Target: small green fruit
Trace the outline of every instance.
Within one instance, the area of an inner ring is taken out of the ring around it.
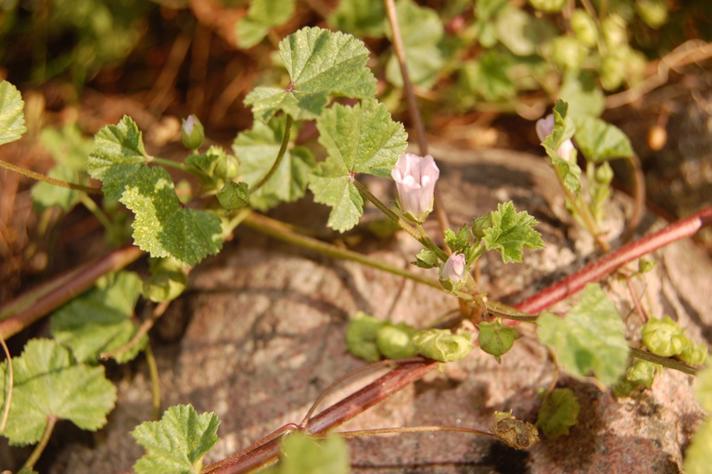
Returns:
[[[678,355],[682,353],[686,346],[690,344],[681,328],[668,315],[660,319],[650,319],[645,325],[642,330],[642,341],[646,348],[652,353],[664,357],[670,357]]]
[[[598,39],[598,33],[595,22],[592,17],[583,10],[577,9],[572,13],[570,22],[572,30],[580,43],[588,47],[591,47],[595,45]]]
[[[561,70],[579,70],[586,57],[587,50],[585,46],[579,42],[576,38],[569,36],[561,36],[554,39],[551,43],[551,59]]]

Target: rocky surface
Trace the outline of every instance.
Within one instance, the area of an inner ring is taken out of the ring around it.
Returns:
[[[434,290],[355,264],[332,261],[243,232],[225,252],[194,273],[190,291],[170,307],[158,335],[180,334],[183,320],[188,324],[177,344],[158,344],[157,353],[165,404],[192,403],[200,410],[213,410],[221,417],[220,441],[207,460],[215,461],[245,447],[286,422],[299,422],[315,398],[331,383],[364,365],[346,353],[343,337],[347,318],[357,310],[418,325],[428,325],[456,306],[450,298]],[[456,472],[679,472],[684,447],[702,414],[691,393],[691,377],[667,370],[638,400],[616,400],[590,380],[576,380],[563,375],[557,384],[573,388],[582,404],[580,422],[566,437],[542,443],[529,452],[516,452],[490,439],[451,434],[414,434],[349,441],[355,472],[451,473]],[[510,199],[539,218],[547,248],[527,254],[526,265],[503,266],[489,257],[483,267],[484,283],[495,298],[517,299],[516,293],[528,294],[580,266],[592,249],[590,240],[567,231],[554,177],[540,158],[507,152],[463,152],[435,149],[444,169],[442,186],[452,219],[457,223],[492,209],[498,201]],[[348,423],[345,429],[431,424],[459,424],[487,429],[494,410],[512,410],[516,416],[535,421],[540,391],[552,383],[555,372],[545,351],[527,331],[500,363],[480,351],[412,385]],[[705,254],[686,241],[659,252],[657,269],[633,285],[653,314],[671,314],[699,340],[712,338],[712,311],[704,295],[712,295],[712,266]],[[120,399],[107,427],[91,440],[70,445],[57,455],[49,472],[56,473],[127,472],[141,451],[129,436],[130,429],[150,416],[150,390],[146,368],[140,363],[133,374],[119,382]],[[361,242],[362,251],[404,267],[418,248],[403,235],[387,243]],[[609,286],[632,329],[639,323],[624,284],[613,282]],[[627,202],[619,198],[611,208],[611,235],[619,235]],[[373,373],[350,385],[362,385]]]

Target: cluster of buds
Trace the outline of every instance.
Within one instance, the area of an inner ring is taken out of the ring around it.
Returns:
[[[544,118],[540,119],[536,122],[536,132],[540,141],[542,141],[553,132],[555,123],[554,116],[550,114]],[[557,151],[561,158],[567,161],[571,161],[575,159],[575,148],[571,140],[567,138],[559,147]]]

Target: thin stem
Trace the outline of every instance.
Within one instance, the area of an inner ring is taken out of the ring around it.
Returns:
[[[589,233],[603,252],[608,252],[610,248],[607,242],[601,238],[600,231],[593,216],[591,214],[587,206],[581,204],[579,200],[565,185],[562,179],[556,171],[554,171],[561,189],[564,192],[566,199],[574,209],[575,213],[582,219],[585,227]]]
[[[55,416],[49,416],[44,430],[38,444],[36,446],[22,467],[21,471],[25,469],[31,470],[40,458],[50,439],[57,420]]]
[[[101,360],[106,360],[110,358],[116,358],[130,350],[137,345],[153,326],[158,319],[163,316],[171,302],[169,301],[164,301],[157,305],[149,318],[143,321],[136,332],[128,342],[118,348],[111,351],[100,354]]]
[[[291,116],[287,115],[285,126],[282,139],[281,145],[276,158],[268,172],[248,191],[252,194],[265,185],[278,169],[286,152],[289,142],[293,120]]]
[[[98,205],[86,194],[81,194],[79,199],[83,206],[89,210],[103,226],[107,231],[112,228],[112,223],[108,217]]]
[[[630,348],[630,353],[633,357],[651,362],[656,363],[671,369],[677,370],[690,375],[696,375],[698,369],[690,366],[680,361],[670,358],[660,356],[635,348]]]
[[[2,417],[0,420],[0,433],[4,432],[6,427],[12,400],[14,381],[14,370],[11,355],[8,347],[4,338],[0,334],[0,343],[6,356],[8,370],[7,375],[5,401],[3,409]]]
[[[101,194],[101,189],[69,182],[48,176],[8,162],[0,159],[0,168],[4,168],[22,175],[37,181],[47,182],[46,183],[65,188],[84,192],[92,194]]]
[[[151,383],[152,405],[153,412],[152,414],[154,420],[158,420],[161,416],[161,399],[160,382],[156,360],[149,340],[146,346],[145,353],[146,361],[148,366]]]
[[[420,153],[423,156],[428,155],[428,144],[423,123],[416,100],[414,87],[410,78],[406,58],[406,54],[398,21],[397,12],[394,0],[384,0],[388,19],[392,34],[393,47],[399,66],[403,82],[403,87],[405,92],[409,114],[415,130]],[[448,219],[443,207],[441,198],[437,187],[434,194],[434,208],[436,217],[442,234],[449,228],[449,224]]]
[[[498,438],[495,434],[487,431],[461,426],[435,425],[425,425],[421,426],[381,428],[372,429],[344,431],[334,433],[345,438],[351,438],[375,436],[409,433],[438,432],[451,432],[471,434],[479,436],[485,436],[494,438]]]
[[[443,289],[438,281],[418,275],[376,259],[305,236],[298,234],[283,223],[264,216],[253,213],[244,219],[243,225],[274,238],[306,249],[315,251],[334,258],[352,261],[418,282],[425,285],[441,290]]]
[[[149,162],[154,163],[180,170],[185,172],[189,172],[185,164],[181,163],[168,159],[157,157],[150,157]]]

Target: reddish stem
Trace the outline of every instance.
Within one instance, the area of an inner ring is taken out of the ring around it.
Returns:
[[[518,310],[529,313],[535,313],[545,309],[567,298],[583,288],[586,284],[600,280],[623,265],[673,242],[692,235],[701,228],[712,223],[712,207],[708,207],[688,218],[667,226],[659,231],[629,244],[593,263],[588,265],[576,273],[539,292],[516,306]],[[305,431],[312,434],[321,434],[352,418],[413,382],[421,378],[432,369],[437,366],[435,362],[425,360],[406,363],[398,366],[371,383],[321,412],[308,421]],[[282,436],[272,437],[265,443],[206,467],[204,473],[236,474],[249,471],[276,459],[279,453],[279,443]],[[281,427],[275,433],[284,431]]]
[[[7,339],[19,332],[52,311],[93,286],[97,279],[108,273],[122,269],[138,259],[142,252],[135,246],[126,246],[82,265],[59,276],[12,301],[0,309],[0,337]]]

